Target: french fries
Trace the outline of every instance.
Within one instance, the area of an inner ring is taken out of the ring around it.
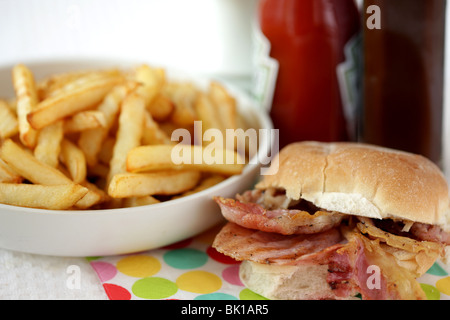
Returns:
[[[147,109],[150,113],[153,119],[157,121],[164,121],[168,119],[168,118],[172,113],[175,108],[175,105],[173,101],[165,95],[162,93],[158,93],[154,98],[147,106]]]
[[[0,203],[18,206],[37,208],[56,210],[63,210],[71,208],[75,204],[86,195],[87,189],[79,185],[74,184],[52,185],[20,184],[4,183],[0,183]]]
[[[143,145],[166,144],[173,144],[170,138],[166,132],[162,130],[155,120],[154,120],[149,112],[145,112],[144,119],[144,125],[142,141]]]
[[[81,183],[86,180],[87,176],[87,169],[86,160],[83,152],[73,143],[69,139],[64,139],[61,144],[61,150],[60,157],[61,161],[67,169],[73,182],[76,183]]]
[[[38,97],[34,77],[31,71],[26,66],[19,64],[14,67],[12,71],[12,77],[17,101],[16,106],[18,122],[19,135],[20,139],[24,145],[30,148],[34,148],[37,140],[37,131],[33,128],[31,126],[28,120],[29,114],[34,111],[38,102]]]
[[[214,149],[208,150],[208,147],[195,146],[189,145],[178,145],[174,146],[168,145],[151,145],[137,147],[129,151],[127,156],[126,169],[129,172],[147,172],[165,170],[196,170],[204,172],[211,172],[226,175],[231,175],[240,174],[244,168],[244,163],[240,156],[232,150],[222,149]]]
[[[132,94],[127,96],[122,104],[122,108],[119,120],[119,127],[117,133],[117,138],[114,147],[111,161],[110,162],[110,171],[108,181],[112,179],[114,175],[126,172],[126,160],[128,152],[135,147],[139,146],[142,138],[145,112],[145,102],[143,98],[137,94]]]
[[[89,78],[75,86],[62,91],[55,95],[39,103],[27,116],[27,120],[36,131],[46,126],[66,117],[87,109],[93,105],[98,104],[112,88],[122,82],[123,78],[119,76],[106,76],[92,79]]]
[[[216,109],[218,113],[218,118],[221,123],[221,130],[232,129],[237,129],[237,118],[236,103],[234,98],[230,96],[226,89],[221,85],[217,82],[214,81],[210,83],[209,92],[208,92],[211,99],[218,107]]]
[[[53,185],[68,184],[73,182],[59,170],[40,161],[30,152],[9,139],[3,142],[0,151],[0,158],[21,176],[35,184]]]
[[[97,164],[97,156],[101,149],[102,145],[119,114],[121,104],[128,92],[126,87],[122,86],[117,86],[111,90],[99,106],[98,109],[104,116],[104,126],[100,128],[86,130],[80,133],[78,144],[79,146],[85,154],[87,162],[91,167]]]
[[[114,175],[108,189],[108,194],[112,197],[116,198],[139,197],[149,195],[175,195],[186,191],[196,186],[201,176],[200,172],[196,171],[169,171],[165,172],[145,173],[126,173]]]
[[[241,174],[246,160],[234,150],[216,147],[211,144],[195,145],[201,141],[193,139],[187,144],[171,140],[173,131],[180,129],[195,135],[195,121],[202,121],[203,132],[197,132],[201,136],[207,129],[217,129],[225,135],[225,130],[239,127],[240,121],[236,109],[236,102],[223,86],[215,82],[205,89],[200,88],[190,82],[170,81],[164,69],[143,64],[132,70],[109,69],[103,70],[87,70],[50,75],[43,79],[37,79],[27,66],[18,63],[12,70],[13,96],[0,101],[0,203],[17,206],[55,210],[71,210],[104,209],[150,205],[187,196],[206,189],[233,175]]]
[[[14,172],[4,161],[0,159],[0,182],[20,183],[24,180],[23,179],[20,175]]]
[[[57,167],[58,163],[59,163],[58,159],[61,148],[61,143],[63,139],[63,121],[59,121],[44,128],[39,132],[38,137],[37,144],[34,150],[34,154],[36,159],[53,167]]]
[[[2,139],[6,139],[18,133],[18,123],[16,115],[13,112],[8,105],[7,101],[0,100],[0,119],[4,119],[0,122],[0,138]]]
[[[52,75],[44,79],[40,80],[37,84],[37,91],[38,97],[42,100],[58,94],[60,92],[68,89],[88,80],[93,80],[97,78],[111,76],[120,76],[121,74],[120,70],[116,69],[110,69],[106,70],[91,71],[89,70],[75,72],[71,72],[60,74]]]
[[[81,132],[92,129],[102,128],[106,126],[106,121],[104,113],[100,111],[94,110],[95,111],[88,110],[90,111],[83,111],[76,114],[68,120],[64,122],[64,132],[66,133]]]
[[[166,90],[167,94],[174,102],[174,109],[171,116],[171,119],[174,124],[181,127],[186,127],[192,124],[196,119],[195,106],[195,102],[199,93],[197,88],[193,84],[189,83],[173,83],[171,87]]]
[[[161,202],[157,199],[151,196],[147,195],[148,196],[124,198],[123,205],[125,207],[133,207],[149,205],[159,203]]]

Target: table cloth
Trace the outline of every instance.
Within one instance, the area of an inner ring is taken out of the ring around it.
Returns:
[[[72,257],[53,257],[30,254],[0,249],[0,300],[25,299],[39,300],[44,299],[64,300],[69,299],[98,300],[157,300],[166,299],[189,300],[259,300],[264,298],[244,287],[238,276],[239,262],[221,254],[211,247],[212,241],[221,226],[217,226],[199,235],[165,247],[126,255],[76,258]],[[450,300],[450,267],[440,262],[436,262],[425,275],[418,279],[429,300]]]

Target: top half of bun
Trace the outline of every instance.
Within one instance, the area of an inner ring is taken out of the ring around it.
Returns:
[[[272,187],[285,190],[287,197],[297,200],[301,198],[313,203],[318,207],[331,211],[338,211],[344,213],[380,219],[389,218],[440,225],[448,230],[449,220],[449,195],[447,182],[441,171],[434,163],[422,156],[390,149],[359,143],[334,143],[301,142],[288,145],[273,159],[270,169],[256,188],[265,189]]]

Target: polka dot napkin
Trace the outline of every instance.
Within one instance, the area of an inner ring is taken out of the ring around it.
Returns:
[[[163,248],[127,255],[89,258],[91,266],[93,267],[102,283],[107,295],[111,300],[124,299],[168,299],[191,300],[207,299],[214,300],[265,299],[245,288],[238,277],[239,262],[217,252],[211,245],[220,227],[216,227],[200,235]]]
[[[114,300],[168,299],[189,300],[256,300],[264,298],[244,287],[238,276],[239,262],[221,254],[211,247],[213,240],[219,229],[214,228],[200,235],[163,248],[128,255],[88,258],[91,265],[97,274],[109,299]],[[450,268],[438,262],[424,275],[418,279],[429,300],[450,300]]]

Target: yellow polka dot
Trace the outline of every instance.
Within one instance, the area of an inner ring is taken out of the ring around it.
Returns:
[[[440,292],[450,296],[450,277],[446,277],[441,279],[436,282],[436,287]]]
[[[179,289],[190,292],[202,294],[212,293],[220,289],[222,285],[221,279],[216,275],[212,273],[204,271],[200,271],[191,271],[184,273],[177,278],[176,283]]]
[[[151,276],[157,273],[161,268],[161,263],[155,257],[143,255],[132,255],[134,256],[129,256],[122,259],[118,261],[116,266],[118,270],[124,274],[134,277],[142,278]]]

